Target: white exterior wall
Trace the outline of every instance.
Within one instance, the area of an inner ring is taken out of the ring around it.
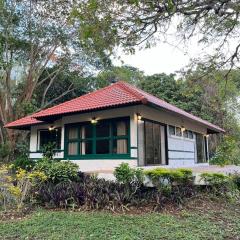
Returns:
[[[38,148],[38,130],[42,129],[46,129],[53,125],[62,129],[61,150],[64,150],[64,126],[65,124],[89,121],[94,117],[98,120],[121,117],[130,117],[130,153],[131,159],[91,159],[71,160],[76,163],[77,163],[82,171],[112,170],[122,162],[128,162],[132,167],[144,165],[144,130],[142,122],[137,120],[137,113],[140,113],[142,117],[151,120],[166,124],[177,126],[183,126],[187,129],[204,134],[206,134],[207,130],[204,126],[185,119],[182,117],[166,111],[152,108],[144,105],[137,106],[132,106],[121,108],[110,109],[101,111],[97,111],[93,113],[77,114],[63,117],[62,119],[50,124],[31,126],[30,149],[30,158],[41,158],[42,154],[37,152]],[[195,135],[193,140],[180,138],[175,136],[168,136],[168,145],[169,167],[193,166],[196,165],[196,144]],[[64,153],[63,151],[56,154],[55,158],[64,158]],[[162,149],[166,149],[162,145]]]

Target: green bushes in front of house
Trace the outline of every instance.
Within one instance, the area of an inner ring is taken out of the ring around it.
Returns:
[[[203,193],[228,198],[239,198],[240,182],[240,175],[227,176],[220,174],[213,174],[205,173],[200,176],[207,184],[203,186],[198,186],[194,185],[194,177],[190,169],[176,169],[158,168],[144,171],[140,169],[131,168],[127,163],[123,163],[115,169],[114,174],[116,181],[111,181],[99,178],[95,175],[89,175],[79,172],[77,164],[67,161],[57,161],[51,160],[45,157],[37,162],[30,171],[19,169],[8,179],[7,171],[3,171],[4,178],[8,180],[7,187],[8,191],[3,191],[4,187],[0,186],[0,199],[4,193],[9,193],[9,202],[12,196],[17,207],[25,205],[38,205],[50,207],[65,208],[106,209],[113,211],[126,210],[132,206],[136,207],[149,205],[154,209],[158,209],[163,207],[167,204],[183,204],[185,200]],[[145,185],[146,180],[150,180],[153,184],[150,188]]]

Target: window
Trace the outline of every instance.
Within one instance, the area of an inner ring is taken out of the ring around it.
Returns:
[[[176,136],[180,136],[181,137],[182,136],[182,132],[180,127],[176,127]]]
[[[181,128],[179,127],[177,127],[169,125],[169,135],[173,136],[177,136],[181,137],[184,136],[182,137],[192,139],[194,138],[193,133],[192,131],[188,130],[181,131]]]
[[[61,149],[61,128],[57,128],[50,131],[47,129],[39,130],[38,137],[39,144],[38,145],[38,150],[43,150],[44,145],[46,145],[50,143],[54,143],[55,145],[55,149]]]
[[[65,146],[67,150],[66,155],[71,158],[72,157],[79,158],[88,157],[109,156],[121,154],[124,155],[129,155],[130,150],[129,147],[129,118],[119,118],[117,119],[111,119],[99,121],[95,124],[87,123],[80,123],[66,126],[66,146]]]
[[[197,156],[197,163],[203,163],[207,162],[207,151],[206,146],[207,144],[206,139],[202,134],[196,133],[196,140]]]
[[[188,137],[189,139],[193,139],[193,132],[192,131],[188,131]]]
[[[176,135],[175,126],[169,126],[169,134],[172,135]]]
[[[165,164],[165,148],[164,150],[165,144],[165,138],[164,140],[165,132],[165,127],[158,123],[150,121],[145,120],[144,122],[145,142],[145,165],[156,165]]]

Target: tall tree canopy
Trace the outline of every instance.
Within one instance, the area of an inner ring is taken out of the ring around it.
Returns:
[[[111,53],[116,46],[122,46],[125,50],[134,51],[134,47],[142,44],[147,47],[151,45],[156,40],[164,40],[169,32],[168,30],[175,26],[178,40],[185,41],[197,35],[198,42],[207,47],[211,46],[211,59],[210,64],[217,63],[218,68],[228,63],[232,67],[237,64],[239,59],[240,41],[239,31],[240,29],[240,14],[239,1],[235,0],[170,0],[156,1],[134,0],[130,1],[114,0],[87,0],[75,5],[75,9],[72,14],[76,21],[81,23],[80,36],[82,43],[91,48],[106,49]]]
[[[0,0],[0,142],[8,141],[14,146],[17,136],[16,132],[3,128],[3,125],[7,123],[23,116],[34,110],[38,110],[54,103],[54,101],[74,91],[74,84],[70,81],[65,81],[64,86],[51,97],[49,93],[62,72],[74,72],[81,77],[94,70],[102,67],[102,63],[108,62],[103,56],[96,55],[93,51],[86,53],[79,40],[78,35],[79,26],[75,26],[68,21],[69,15],[72,9],[72,2],[59,0],[55,1],[15,0]],[[42,95],[36,106],[34,102],[36,91],[40,91]]]

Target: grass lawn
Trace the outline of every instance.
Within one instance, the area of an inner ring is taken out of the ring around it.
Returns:
[[[229,206],[222,204],[221,208],[216,208],[213,203],[212,206],[203,206],[197,209],[193,206],[184,210],[165,213],[152,213],[136,215],[124,214],[115,214],[103,212],[75,212],[38,210],[25,218],[20,220],[9,220],[0,222],[0,239],[55,239],[65,239],[69,240],[78,239],[98,239],[105,240],[115,239],[119,240],[138,239],[156,240],[157,239],[191,239],[195,240],[202,239],[240,239],[240,206],[233,205]]]

